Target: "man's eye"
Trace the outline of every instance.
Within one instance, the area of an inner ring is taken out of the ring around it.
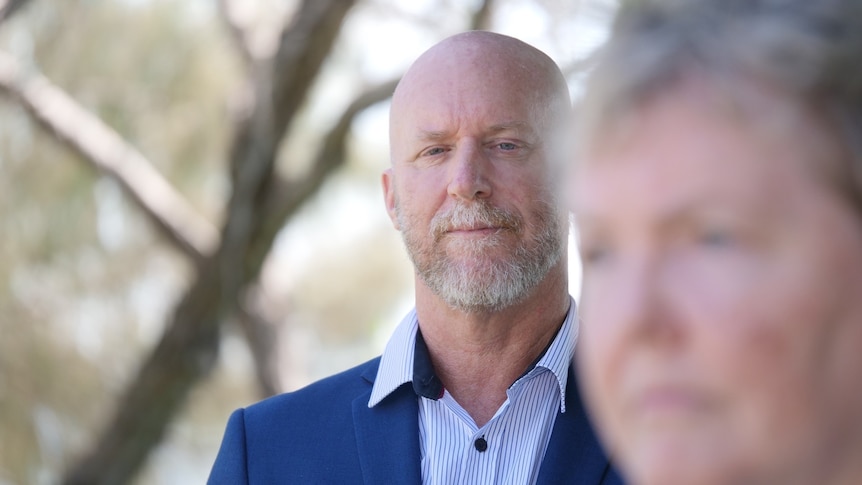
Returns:
[[[424,152],[423,153],[424,156],[434,156],[439,155],[445,152],[444,148],[440,147],[434,147],[429,149]]]
[[[508,151],[514,150],[518,147],[514,143],[506,142],[502,142],[504,143],[499,143],[498,146],[501,150]]]

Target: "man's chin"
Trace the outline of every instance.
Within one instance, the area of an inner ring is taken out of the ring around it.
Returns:
[[[518,244],[518,237],[512,230],[497,230],[495,231],[474,231],[453,233],[449,233],[443,236],[437,243],[447,251],[476,251],[494,248],[502,248],[509,247],[509,249]]]
[[[446,245],[444,249],[445,254],[445,258],[455,264],[459,264],[470,266],[481,264],[499,264],[512,260],[515,249],[514,244],[508,244],[500,240],[488,241],[460,241],[456,243]]]
[[[448,272],[458,274],[462,280],[470,281],[472,286],[480,286],[487,284],[487,280],[494,279],[492,276],[510,266],[508,258],[497,257],[489,251],[481,254],[451,258],[447,259]]]
[[[478,288],[475,286],[457,285],[454,287],[450,287],[441,292],[435,292],[452,308],[467,313],[473,314],[494,312],[499,311],[509,306],[513,303],[513,299],[511,295],[507,295],[485,288]]]

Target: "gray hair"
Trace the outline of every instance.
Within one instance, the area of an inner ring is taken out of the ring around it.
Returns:
[[[579,139],[588,145],[601,137],[603,132],[639,105],[669,90],[693,74],[720,85],[722,94],[744,102],[753,83],[775,88],[793,102],[817,115],[825,132],[838,142],[842,157],[836,181],[853,206],[862,212],[862,0],[623,0],[613,26],[610,39],[598,54],[598,62],[588,81],[584,98],[578,109]]]

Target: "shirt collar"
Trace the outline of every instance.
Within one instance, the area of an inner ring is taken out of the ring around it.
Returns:
[[[434,375],[424,342],[419,331],[418,319],[414,308],[402,320],[391,337],[383,353],[368,405],[374,407],[399,387],[407,383],[412,383],[415,393],[434,399],[442,392],[442,386]],[[549,346],[533,366],[519,381],[532,375],[538,367],[552,371],[560,388],[560,404],[561,412],[565,412],[566,384],[579,329],[575,302],[570,297],[570,306],[561,327]],[[417,382],[414,382],[414,370],[418,372]]]
[[[414,308],[404,317],[394,331],[383,352],[369,401],[368,406],[373,407],[398,388],[405,383],[412,382],[416,335],[418,331],[418,319]]]

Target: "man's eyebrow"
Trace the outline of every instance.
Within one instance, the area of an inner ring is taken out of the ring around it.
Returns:
[[[532,137],[537,134],[534,128],[528,123],[524,121],[511,121],[490,126],[488,129],[488,135],[495,135],[506,132],[515,132],[518,137]]]
[[[524,121],[510,121],[492,125],[487,128],[487,133],[491,135],[495,135],[502,132],[511,131],[515,131],[523,135],[536,133],[530,124]],[[436,130],[423,130],[418,131],[416,136],[416,140],[436,142],[446,139],[452,136],[452,132]]]
[[[521,121],[513,121],[509,122],[506,122],[490,126],[488,130],[491,133],[497,133],[503,131],[513,130],[530,132],[532,130],[528,122]]]
[[[416,137],[416,139],[423,141],[438,141],[446,138],[450,136],[450,133],[444,131],[428,130],[420,130]]]

